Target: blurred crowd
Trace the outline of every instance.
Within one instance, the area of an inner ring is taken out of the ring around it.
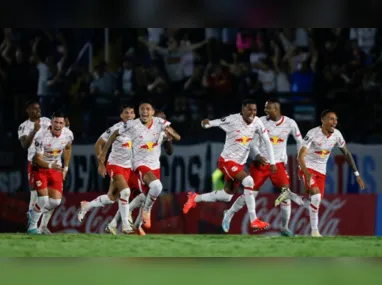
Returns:
[[[102,29],[80,29],[76,30],[62,29],[46,30],[5,28],[0,49],[0,92],[1,108],[0,125],[4,132],[14,136],[15,128],[25,117],[23,104],[27,99],[38,98],[45,116],[49,116],[54,109],[60,107],[65,108],[70,115],[74,132],[84,138],[95,138],[117,117],[120,104],[137,104],[144,99],[151,99],[157,108],[165,111],[169,120],[191,131],[194,127],[199,128],[202,117],[214,118],[238,111],[242,98],[251,97],[262,103],[266,98],[282,96],[287,102],[318,104],[322,101],[340,98],[356,102],[359,92],[380,98],[382,37],[382,28],[360,28],[306,29],[302,28],[264,29],[214,28],[184,29],[157,28],[139,29],[110,29],[109,48],[109,62],[103,61],[104,55],[99,56],[105,49]],[[85,42],[93,43],[94,68],[89,70],[88,56],[77,57]],[[373,116],[373,131],[380,129],[381,118]],[[378,104],[372,104],[376,110],[365,110],[369,113],[381,113]]]

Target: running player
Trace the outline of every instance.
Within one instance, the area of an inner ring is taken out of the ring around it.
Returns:
[[[267,132],[261,120],[256,116],[257,110],[256,103],[252,100],[245,100],[242,104],[242,108],[241,113],[236,114],[220,119],[210,121],[206,119],[202,121],[202,128],[208,128],[218,126],[226,132],[226,138],[223,151],[219,159],[218,166],[225,176],[224,191],[217,191],[200,195],[193,193],[188,193],[188,200],[184,206],[183,211],[186,215],[190,209],[194,207],[200,202],[210,202],[221,201],[228,202],[232,199],[233,193],[233,188],[240,183],[244,186],[244,197],[250,217],[250,227],[255,230],[262,230],[269,227],[269,223],[261,221],[256,214],[256,205],[255,198],[258,193],[254,191],[254,179],[244,171],[244,165],[247,160],[254,135],[257,133],[264,141],[270,162],[270,169],[273,174],[277,171],[275,163],[274,151]]]
[[[33,158],[33,182],[38,195],[37,201],[34,205],[32,212],[28,221],[28,234],[41,234],[41,230],[37,229],[37,224],[42,213],[50,213],[49,217],[46,221],[42,221],[40,227],[46,232],[50,233],[47,227],[50,218],[55,208],[59,206],[61,202],[63,190],[63,181],[65,180],[71,158],[72,142],[74,138],[72,131],[65,127],[65,115],[61,112],[55,112],[52,117],[51,126],[45,129],[41,129],[36,136],[34,141],[35,149],[35,154]],[[62,166],[61,157],[63,153],[64,159],[64,169]]]
[[[33,142],[34,138],[36,134],[41,128],[46,129],[51,124],[51,120],[46,117],[41,117],[41,111],[39,103],[36,101],[29,101],[25,103],[25,108],[28,115],[28,119],[21,124],[18,129],[18,137],[23,148],[28,150],[27,161],[28,159],[28,179],[30,191],[30,197],[29,206],[27,214],[28,218],[29,218],[31,212],[34,204],[37,202],[37,193],[33,186],[32,173],[32,160],[35,153],[35,148]]]
[[[106,154],[112,143],[116,140],[118,136],[126,134],[132,138],[133,154],[133,168],[139,175],[139,181],[150,188],[144,204],[142,214],[142,220],[144,228],[150,228],[151,224],[150,215],[153,204],[161,192],[163,187],[160,181],[160,163],[159,159],[160,153],[160,142],[161,134],[164,130],[166,136],[171,137],[176,140],[180,140],[180,136],[174,129],[170,127],[170,122],[154,116],[154,110],[153,105],[149,102],[144,101],[139,104],[139,112],[140,118],[127,122],[119,130],[114,132],[107,142],[99,159],[100,164],[105,162]]]
[[[144,204],[148,190],[148,187],[140,182],[138,174],[134,171],[132,171],[129,179],[128,183],[132,191],[139,191],[139,194],[131,201],[129,211],[130,209],[130,215],[129,219],[131,219],[131,213],[135,210],[133,209],[139,208],[139,214],[134,225],[134,229],[137,229],[139,235],[146,235],[140,224],[141,217],[142,211],[142,207]],[[163,144],[165,151],[168,155],[172,155],[173,151],[172,138],[165,135],[165,132],[162,132],[159,140],[160,144],[164,143]],[[113,219],[107,226],[105,230],[107,233],[117,234],[117,225],[120,218],[120,212],[118,211]],[[166,120],[166,116],[164,112],[156,109],[154,116]],[[159,154],[158,160],[160,157],[160,151]]]
[[[266,116],[262,116],[260,119],[264,125],[269,135],[274,151],[277,169],[276,173],[271,173],[269,164],[270,160],[265,145],[261,140],[257,139],[252,140],[251,143],[254,144],[250,156],[253,160],[250,165],[250,174],[254,181],[255,185],[254,193],[258,192],[268,177],[274,186],[278,189],[282,191],[282,193],[275,203],[275,207],[281,203],[282,224],[281,233],[282,236],[293,236],[288,226],[291,213],[291,205],[289,197],[299,205],[304,205],[303,199],[289,190],[290,185],[289,178],[285,165],[288,159],[286,150],[288,137],[291,135],[295,138],[298,153],[302,143],[301,133],[295,121],[288,117],[281,114],[280,102],[276,99],[269,99],[265,105],[265,110]],[[241,209],[245,204],[244,197],[242,194],[234,203],[229,210],[225,211],[222,223],[222,227],[225,232],[229,232],[230,223],[235,213]]]
[[[102,195],[90,202],[84,201],[81,202],[81,209],[78,214],[78,220],[81,222],[88,211],[95,207],[102,207],[103,205],[112,204],[118,199],[118,205],[122,220],[122,233],[127,234],[133,233],[133,230],[129,221],[129,203],[130,189],[128,183],[130,177],[132,164],[131,162],[132,152],[131,154],[132,141],[130,136],[124,134],[118,137],[116,141],[113,142],[112,149],[105,168],[104,163],[99,163],[98,170],[99,174],[103,177],[105,177],[106,173],[110,176],[111,180],[110,186],[107,195]],[[129,120],[135,119],[135,112],[133,106],[122,106],[120,116],[122,120],[104,132],[97,141],[95,146],[97,157],[101,155],[106,142],[114,132],[122,126]],[[111,227],[110,231],[115,234],[116,234]]]
[[[321,119],[322,125],[313,129],[309,130],[303,141],[303,144],[299,152],[298,159],[299,167],[300,165],[299,176],[303,179],[305,188],[310,195],[310,203],[309,207],[311,227],[311,235],[314,237],[321,237],[318,227],[318,213],[321,200],[324,195],[324,191],[326,175],[326,168],[328,159],[331,152],[336,145],[344,155],[347,162],[353,170],[357,182],[362,190],[365,189],[364,183],[359,173],[355,162],[350,151],[346,147],[345,141],[340,131],[336,129],[337,121],[338,121],[336,113],[331,110],[324,110],[321,115]]]

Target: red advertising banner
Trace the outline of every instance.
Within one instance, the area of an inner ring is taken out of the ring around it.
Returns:
[[[201,203],[186,215],[182,214],[182,207],[186,200],[186,192],[177,194],[162,194],[155,204],[152,213],[152,228],[146,233],[177,234],[222,234],[221,224],[224,210],[229,208],[236,198],[235,196],[230,203]],[[351,194],[347,195],[327,195],[321,204],[319,226],[321,234],[326,236],[339,235],[374,235],[376,220],[376,195],[370,194],[364,195]],[[79,194],[71,193],[66,195],[62,203],[56,210],[51,219],[49,227],[52,232],[91,233],[103,233],[107,224],[113,217],[117,210],[117,204],[100,208],[96,208],[88,213],[82,224],[77,221],[77,215],[81,200],[93,200],[100,193],[83,193]],[[232,221],[230,234],[258,234],[279,235],[281,220],[280,209],[273,206],[276,195],[268,194],[260,194],[256,200],[257,214],[262,220],[272,223],[270,229],[264,232],[252,233],[249,227],[249,218],[245,207],[236,214]],[[26,218],[25,214],[28,206],[26,195],[9,197],[5,194],[0,194],[0,232],[6,232],[25,231]],[[309,213],[307,209],[293,205],[290,223],[290,229],[298,235],[310,235]]]

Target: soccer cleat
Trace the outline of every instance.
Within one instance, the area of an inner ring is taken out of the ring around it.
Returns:
[[[292,237],[294,236],[292,232],[288,229],[283,229],[280,231],[280,235],[286,237]]]
[[[122,229],[122,234],[131,235],[137,233],[132,229]]]
[[[224,212],[224,216],[222,222],[222,227],[224,231],[224,232],[228,233],[230,228],[230,224],[231,220],[227,215],[228,210],[225,210]]]
[[[141,226],[140,225],[137,229],[137,227],[133,227],[134,232],[140,236],[145,236],[146,234],[145,232]]]
[[[106,233],[111,233],[109,234],[117,235],[118,231],[116,226],[114,226],[109,223],[106,227],[105,230]]]
[[[255,231],[264,230],[268,228],[269,228],[270,224],[266,222],[264,222],[257,218],[255,221],[250,224],[250,227]]]
[[[28,230],[27,229],[27,234],[34,235],[39,235],[42,233],[36,228]]]
[[[188,199],[186,203],[184,204],[183,211],[184,214],[187,214],[191,208],[195,208],[196,206],[195,198],[199,195],[198,194],[190,192],[187,195]]]
[[[31,223],[32,214],[32,210],[29,210],[27,213],[27,220],[28,218],[27,223],[27,227],[28,229]]]
[[[145,227],[147,229],[151,228],[151,218],[150,216],[151,212],[149,211],[145,211],[143,208],[142,213],[142,221],[143,227]]]
[[[46,227],[40,227],[39,230],[41,234],[47,235],[51,235],[52,234],[50,230]]]
[[[311,236],[314,237],[322,237],[319,232],[318,230],[312,230]]]
[[[78,213],[77,217],[79,222],[82,222],[84,218],[84,217],[88,211],[88,210],[85,209],[85,205],[89,202],[85,201],[83,201],[81,202],[80,211]]]
[[[280,194],[275,201],[275,207],[279,206],[281,203],[282,202],[288,199],[289,199],[289,195],[290,191],[289,189],[284,187],[284,188],[281,189],[281,193]]]

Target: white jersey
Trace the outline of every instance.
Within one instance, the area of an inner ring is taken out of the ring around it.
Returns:
[[[111,152],[108,159],[108,163],[112,165],[116,165],[125,168],[132,168],[132,141],[130,136],[126,133],[121,135],[117,136],[116,140],[113,142]],[[107,130],[100,136],[104,141],[108,141],[110,137],[115,131],[120,129],[124,124],[124,122],[120,122],[115,124]]]
[[[31,121],[28,119],[21,124],[18,129],[18,139],[20,140],[21,137],[25,136],[29,136],[29,134],[33,131],[35,123]],[[46,129],[51,125],[51,121],[49,118],[45,117],[40,117],[39,122],[41,126],[40,130],[42,129]],[[34,139],[28,149],[28,151],[27,160],[31,162],[35,153],[35,150]],[[38,134],[36,133],[35,137]]]
[[[308,147],[308,152],[305,157],[306,167],[314,170],[322,174],[326,174],[326,167],[328,159],[333,148],[337,146],[341,148],[345,146],[345,141],[340,131],[336,129],[333,133],[328,136],[324,135],[320,127],[316,127],[308,131],[308,132],[303,141],[303,146]]]
[[[249,155],[251,144],[249,143],[253,140],[255,133],[259,134],[259,137],[263,137],[266,136],[268,141],[269,139],[264,126],[260,119],[256,116],[252,122],[253,123],[248,124],[243,120],[242,115],[238,113],[238,114],[229,115],[229,116],[221,119],[211,120],[210,123],[211,126],[218,126],[226,132],[226,138],[222,154],[221,152],[221,157],[228,161],[233,161],[241,165],[245,164],[246,161]]]
[[[64,148],[75,139],[74,138],[72,131],[66,127],[63,128],[60,136],[53,135],[51,131],[51,127],[47,127],[49,128],[42,130],[41,128],[35,137],[35,146],[37,154],[43,154],[43,160],[48,163],[52,162],[56,162],[60,166],[62,166],[61,157],[63,153]]]
[[[292,135],[296,141],[297,149],[297,154],[302,144],[302,139],[301,134],[296,122],[292,119],[286,116],[282,116],[280,120],[276,122],[269,119],[268,120],[266,116],[262,116],[260,119],[264,125],[268,133],[270,141],[272,144],[276,163],[281,163],[279,162],[287,163],[288,158],[287,153],[287,141],[289,136]],[[269,164],[269,155],[266,149],[265,142],[257,138],[250,143],[255,144],[254,148],[251,148],[250,156],[253,160],[260,153],[266,160]],[[257,146],[259,153],[254,152]]]
[[[140,119],[137,119],[126,122],[123,126],[120,127],[119,132],[120,135],[127,134],[132,138],[132,142],[133,150],[132,148],[133,158],[133,167],[135,171],[139,166],[145,166],[153,170],[160,168],[160,164],[161,144],[163,141],[164,137],[163,133],[166,127],[172,123],[157,117],[153,117],[153,121],[151,125],[147,127],[142,123]]]

